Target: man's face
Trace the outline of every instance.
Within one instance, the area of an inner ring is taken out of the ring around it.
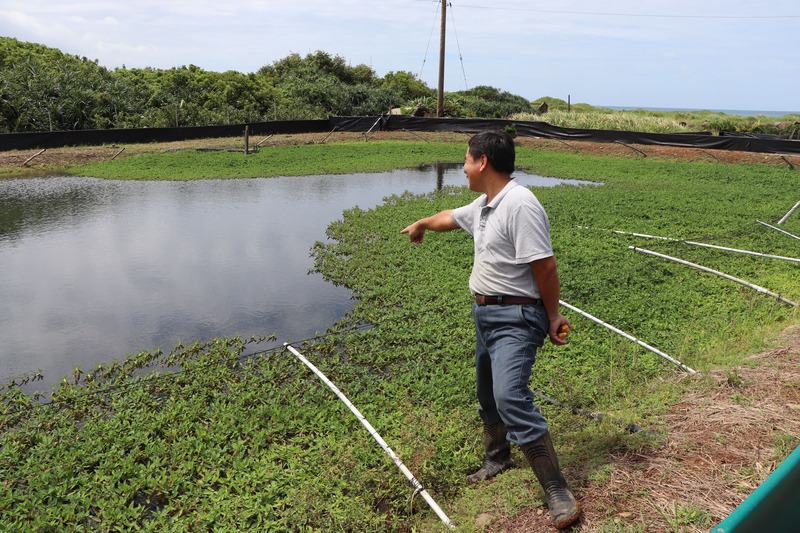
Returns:
[[[467,150],[463,169],[468,181],[470,190],[477,192],[482,192],[482,186],[480,182],[480,173],[482,162],[484,156],[481,156],[475,160],[470,154],[469,150]]]

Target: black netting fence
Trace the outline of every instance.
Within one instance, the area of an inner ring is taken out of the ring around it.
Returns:
[[[657,145],[783,154],[800,154],[800,140],[788,140],[773,135],[739,134],[725,131],[716,136],[709,133],[656,133],[568,128],[559,127],[543,122],[487,119],[432,118],[392,115],[363,117],[332,117],[326,120],[278,121],[218,126],[95,130],[0,134],[0,150],[19,150],[23,149],[178,141],[182,140],[239,136],[243,134],[246,126],[252,135],[316,133],[336,131],[358,132],[383,131],[456,132],[470,134],[489,129],[513,128],[517,136],[577,141],[620,142],[628,144]]]

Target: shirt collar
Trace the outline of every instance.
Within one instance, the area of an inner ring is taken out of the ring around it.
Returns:
[[[493,209],[497,207],[504,197],[510,190],[519,184],[512,178],[504,187],[493,199],[490,203],[484,203],[484,207],[487,207]]]

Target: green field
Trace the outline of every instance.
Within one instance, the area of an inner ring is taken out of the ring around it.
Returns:
[[[441,523],[394,465],[342,403],[296,359],[281,349],[242,358],[243,340],[219,339],[177,349],[172,354],[141,353],[66,377],[48,405],[40,405],[14,384],[3,387],[4,412],[0,413],[0,530],[329,531],[441,531]],[[661,350],[698,371],[744,364],[746,356],[771,345],[780,330],[799,321],[795,307],[728,280],[628,249],[642,247],[710,267],[800,302],[797,263],[691,246],[681,239],[798,258],[798,242],[757,222],[775,223],[798,199],[787,194],[797,182],[796,172],[786,167],[585,156],[519,148],[517,165],[539,175],[594,181],[597,185],[533,189],[549,214],[562,285],[562,299]],[[466,487],[463,477],[483,459],[472,366],[473,337],[468,281],[473,245],[465,233],[428,234],[423,245],[413,246],[398,232],[410,222],[441,209],[462,205],[475,197],[468,189],[453,188],[423,196],[395,195],[373,210],[350,209],[327,230],[331,241],[312,247],[317,269],[333,282],[349,286],[358,298],[352,312],[320,338],[297,347],[351,399],[462,531],[478,530],[473,519],[487,508],[506,517],[544,500],[529,469],[515,468],[490,484]],[[531,388],[570,406],[608,415],[602,424],[545,402],[541,407],[550,421],[561,461],[585,483],[601,472],[610,451],[637,450],[664,437],[662,414],[694,381],[670,379],[683,371],[653,353],[568,310],[573,325],[569,345],[557,348],[548,344],[539,352]],[[183,179],[371,171],[463,158],[464,144],[378,142],[276,147],[248,157],[222,153],[183,153],[146,155],[70,169],[75,174],[132,179]],[[622,420],[653,430],[655,436],[625,431]],[[800,235],[800,215],[795,214],[781,228]],[[669,237],[679,241],[644,239],[610,230]]]
[[[394,141],[381,142],[345,142],[328,145],[324,144],[308,144],[265,148],[245,156],[241,153],[222,151],[210,152],[182,151],[170,154],[147,153],[111,161],[100,162],[67,169],[69,174],[111,179],[150,180],[178,180],[291,176],[318,174],[338,174],[356,172],[378,172],[411,167],[438,161],[458,162],[463,160],[465,148],[458,144]]]

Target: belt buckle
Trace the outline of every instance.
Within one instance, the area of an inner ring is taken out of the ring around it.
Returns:
[[[504,302],[504,296],[490,296],[479,294],[475,294],[476,302],[479,306],[496,305],[502,305]]]

